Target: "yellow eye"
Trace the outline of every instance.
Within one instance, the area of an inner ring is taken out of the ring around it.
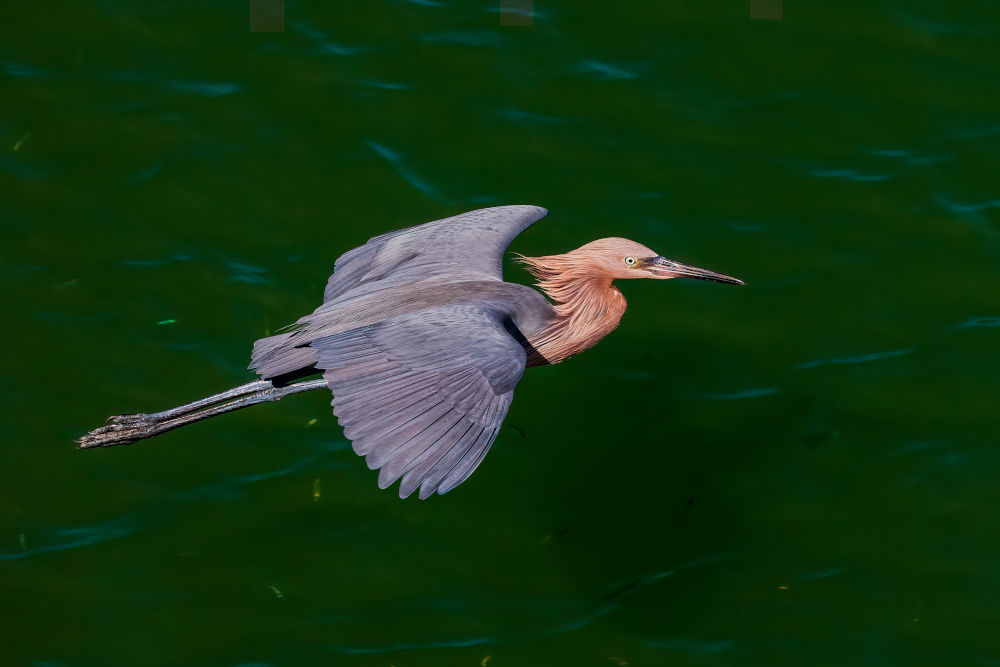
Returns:
[[[637,261],[635,257],[627,256],[629,257],[625,257],[625,261],[626,265],[630,267],[634,267],[636,265]]]

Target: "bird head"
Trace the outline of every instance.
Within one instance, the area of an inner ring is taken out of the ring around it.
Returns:
[[[743,281],[733,277],[708,270],[687,265],[668,259],[641,244],[622,238],[606,238],[593,241],[567,254],[575,259],[578,266],[597,276],[615,279],[650,278],[658,279],[691,278],[729,284],[744,285]]]

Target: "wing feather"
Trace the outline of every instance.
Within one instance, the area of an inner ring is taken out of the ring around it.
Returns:
[[[408,288],[472,280],[502,280],[502,255],[516,236],[548,213],[539,206],[516,205],[481,209],[376,236],[363,245],[346,252],[337,259],[325,289],[323,303],[313,312],[292,325],[292,330],[261,339],[254,343],[250,368],[266,379],[315,366],[317,359],[314,340],[349,327],[352,322],[374,322],[388,316],[378,293],[389,288],[407,289],[411,300],[408,309],[414,311],[413,304],[427,298]]]
[[[464,455],[488,430],[474,422],[472,427],[452,446],[446,451],[435,453],[439,455],[433,460],[423,462],[419,469],[419,474],[414,470],[412,476],[409,472],[401,485],[401,495],[404,490],[410,493],[419,487],[420,491],[418,497],[425,499],[435,492],[439,484],[444,477]]]
[[[418,396],[425,390],[434,384],[434,380],[426,378],[418,382],[406,383],[388,388],[377,394],[355,397],[338,406],[339,410],[350,417],[341,417],[340,422],[344,425],[352,425],[360,419],[369,419],[388,415],[412,403],[414,394]]]
[[[446,477],[438,487],[439,493],[444,493],[456,487],[473,473],[490,449],[497,433],[493,432],[489,438],[481,438]]]
[[[386,434],[367,455],[366,461],[370,469],[378,469],[386,465],[405,443],[419,435],[424,436],[429,427],[435,423],[450,411],[450,407],[442,401],[417,417],[399,426]]]
[[[444,493],[441,489],[445,479],[458,467],[463,465],[467,460],[476,456],[481,451],[483,446],[493,442],[498,429],[492,428],[484,428],[474,440],[468,442],[458,451],[453,452],[454,456],[448,458],[447,462],[443,459],[428,475],[421,487],[419,497],[423,500],[435,492]]]
[[[525,350],[502,325],[507,313],[495,306],[466,304],[433,308],[394,317],[375,324],[312,341],[317,351],[317,363],[334,394],[333,409],[358,455],[364,455],[370,469],[380,469],[379,485],[384,488],[402,479],[399,492],[403,498],[419,489],[421,498],[456,487],[474,471],[496,437],[526,363]]]
[[[408,397],[404,399],[410,403],[404,408],[395,410],[387,415],[374,415],[375,419],[364,422],[357,428],[354,440],[363,442],[377,439],[381,442],[381,437],[391,433],[402,426],[416,419],[440,405],[445,409],[449,408],[436,394],[426,394],[415,397]],[[345,429],[345,435],[351,437]]]
[[[543,207],[515,205],[480,209],[373,237],[364,245],[349,251],[338,258],[324,293],[324,302],[333,301],[353,290],[375,282],[387,280],[394,282],[404,274],[406,279],[425,278],[443,270],[453,273],[458,269],[472,270],[502,280],[502,255],[514,238],[532,224],[548,213]]]
[[[490,439],[479,442],[475,451],[470,453],[474,456],[465,459],[451,472],[441,484],[439,488],[439,492],[444,493],[456,487],[469,478],[478,467],[489,451],[495,439],[495,434]]]
[[[379,486],[384,489],[401,477],[405,471],[412,467],[415,460],[421,456],[444,436],[454,427],[463,420],[463,416],[453,411],[448,411],[416,436],[412,437],[406,442],[393,450],[381,468],[379,478]]]
[[[435,442],[412,460],[405,470],[400,487],[400,497],[407,497],[417,489],[429,470],[440,460],[446,456],[451,449],[459,444],[467,434],[473,431],[479,432],[483,430],[472,421],[467,418],[463,417]]]

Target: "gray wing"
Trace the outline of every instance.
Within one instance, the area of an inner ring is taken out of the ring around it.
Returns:
[[[467,275],[502,280],[502,263],[503,253],[516,236],[547,214],[547,209],[529,205],[510,205],[476,210],[374,237],[364,245],[346,252],[335,261],[335,269],[325,289],[324,302],[332,301],[352,289],[377,281],[386,281],[391,284],[412,280],[426,279],[440,273],[456,277]]]
[[[544,208],[526,205],[514,205],[477,210],[374,237],[365,244],[342,255],[335,263],[335,270],[326,287],[323,303],[311,314],[299,319],[292,327],[292,331],[260,339],[254,343],[250,368],[266,379],[311,366],[315,363],[315,354],[309,342],[332,327],[338,330],[350,328],[352,319],[359,317],[358,310],[344,307],[349,302],[355,305],[364,301],[361,309],[370,313],[373,293],[389,294],[383,290],[398,288],[390,302],[399,303],[418,283],[453,282],[465,280],[502,280],[502,257],[507,247],[516,236],[548,213]]]
[[[334,395],[333,410],[357,454],[365,456],[370,469],[380,468],[379,487],[386,488],[402,477],[399,494],[405,498],[418,488],[421,500],[436,492],[444,494],[469,477],[489,450],[505,416],[526,363],[526,352],[504,327],[506,313],[488,306],[463,305],[434,308],[391,318],[375,324],[315,340],[311,345],[317,349],[317,367],[324,370],[324,376]]]

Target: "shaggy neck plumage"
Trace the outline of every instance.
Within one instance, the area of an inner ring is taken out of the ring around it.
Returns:
[[[583,252],[575,251],[567,254],[541,257],[516,256],[537,280],[536,286],[554,302],[556,317],[538,334],[527,340],[534,349],[529,351],[528,366],[556,363],[596,345],[605,336],[616,328],[626,308],[626,300],[612,282],[612,278],[596,274]]]

